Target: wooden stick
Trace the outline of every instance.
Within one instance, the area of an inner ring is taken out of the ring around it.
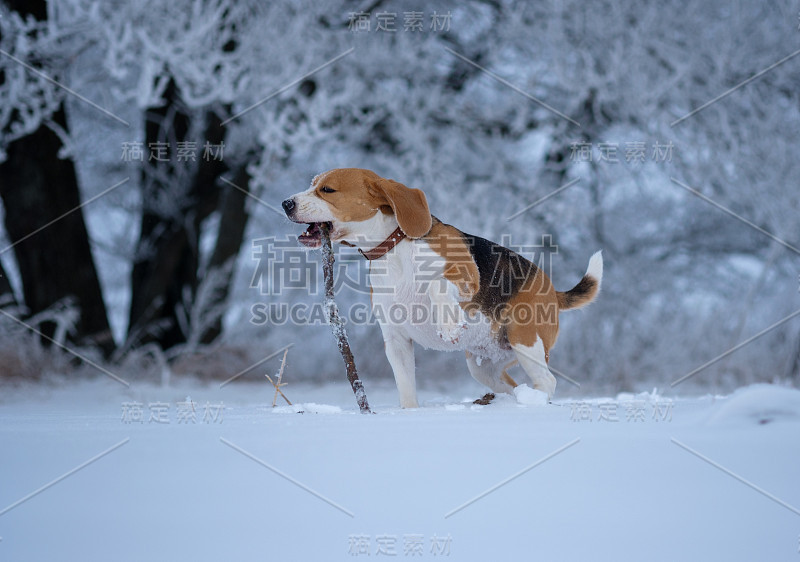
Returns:
[[[339,315],[339,311],[334,299],[334,290],[333,267],[335,259],[333,253],[327,223],[320,224],[323,259],[323,270],[325,281],[325,307],[326,315],[332,331],[337,340],[337,345],[346,367],[347,377],[354,393],[361,413],[371,413],[361,379],[359,379],[354,359],[343,323]]]

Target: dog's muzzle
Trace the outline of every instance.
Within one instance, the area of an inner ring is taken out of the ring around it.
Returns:
[[[333,227],[330,222],[307,222],[308,228],[299,236],[298,241],[303,245],[312,248],[317,248],[321,246],[321,242],[322,234],[321,225],[325,224],[329,229]],[[297,205],[293,197],[282,201],[282,207],[287,217],[294,222],[299,222],[296,217]]]

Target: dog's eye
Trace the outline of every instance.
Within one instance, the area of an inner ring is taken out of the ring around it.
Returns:
[[[335,190],[327,186],[322,186],[324,187],[321,187],[320,191],[324,193],[334,193],[335,191]]]

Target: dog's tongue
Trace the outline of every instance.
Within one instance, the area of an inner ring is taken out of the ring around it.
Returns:
[[[299,237],[299,242],[305,246],[315,248],[321,246],[321,236],[322,232],[320,227],[322,223],[310,223],[307,229]]]

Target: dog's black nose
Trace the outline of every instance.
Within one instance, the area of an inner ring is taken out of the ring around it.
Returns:
[[[296,205],[293,199],[287,199],[282,202],[282,206],[288,217],[292,212],[295,209]]]

